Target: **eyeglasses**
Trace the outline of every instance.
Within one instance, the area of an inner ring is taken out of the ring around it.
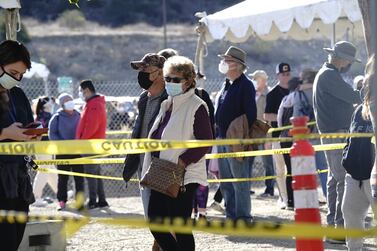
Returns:
[[[183,80],[185,80],[185,78],[174,77],[174,78],[167,76],[168,77],[164,77],[164,78],[166,82],[179,83]]]

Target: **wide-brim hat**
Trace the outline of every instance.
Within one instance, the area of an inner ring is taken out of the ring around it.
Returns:
[[[247,67],[246,62],[246,52],[239,48],[234,46],[230,46],[226,52],[224,53],[226,54],[219,54],[218,56],[222,58],[230,58],[235,61],[240,63]]]
[[[352,43],[345,41],[340,41],[336,43],[333,48],[323,48],[324,50],[330,54],[342,59],[345,59],[350,61],[355,62],[355,61],[360,63],[361,61],[360,59],[356,58],[356,48]]]

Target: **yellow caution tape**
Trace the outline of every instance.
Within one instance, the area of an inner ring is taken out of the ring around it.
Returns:
[[[107,176],[101,175],[96,175],[83,173],[68,171],[60,170],[49,168],[44,168],[40,167],[35,170],[41,172],[65,175],[76,176],[90,178],[102,179],[113,180],[123,181],[122,177]],[[261,181],[278,178],[277,177],[279,176],[260,176],[262,177],[244,178],[238,178],[216,179],[210,179],[206,181],[209,183],[221,183],[236,182],[257,181]],[[328,169],[323,170],[317,171],[317,173],[321,173],[328,172]],[[139,179],[130,179],[130,182],[139,182]],[[290,175],[282,175],[285,176],[292,176]]]
[[[120,139],[108,140],[99,139],[93,140],[77,140],[55,141],[49,141],[13,142],[8,142],[0,143],[0,154],[22,155],[43,154],[113,154],[125,154],[142,153],[154,151],[160,151],[170,149],[195,148],[200,147],[224,145],[242,145],[259,144],[267,142],[285,142],[292,141],[292,138],[274,138],[272,139],[263,138],[259,139],[233,139],[211,140],[199,140],[177,141],[142,139],[134,139],[124,140]]]
[[[285,126],[276,128],[270,128],[267,133],[270,133],[280,131],[287,130],[293,128],[293,125],[287,125],[289,126]],[[316,121],[310,121],[312,122],[308,122],[307,125],[308,126],[315,125],[316,123]]]
[[[78,159],[56,160],[37,160],[35,161],[37,165],[66,165],[89,164],[105,164],[124,163],[124,158],[108,158],[106,159]],[[228,153],[212,154],[206,154],[206,159],[224,158],[241,157],[257,156],[275,154],[288,154],[291,148],[282,148],[284,149],[264,150],[245,152]],[[84,177],[91,178],[114,180],[118,180],[122,181],[124,179],[121,177],[105,176],[101,175],[97,175],[75,172],[45,168],[40,167],[36,170],[41,172]],[[222,179],[208,180],[209,183],[234,182],[257,181],[262,181],[268,179],[273,179],[277,176],[263,176],[265,177],[243,178]],[[315,151],[335,150],[344,149],[345,143],[336,144],[318,145],[313,146]],[[130,180],[138,182],[140,180],[134,179]],[[326,170],[321,172],[328,172]]]
[[[100,179],[117,180],[123,180],[123,178],[121,177],[115,177],[98,175],[83,173],[75,172],[60,170],[49,168],[44,168],[41,167],[37,168],[37,171],[41,171],[41,172],[58,174],[67,175],[77,176],[81,177],[92,178]]]
[[[200,147],[226,145],[241,145],[260,144],[268,142],[289,142],[295,140],[307,139],[324,138],[371,137],[375,134],[369,133],[329,133],[325,134],[294,135],[296,137],[276,138],[242,139],[201,140],[176,141],[143,139],[115,140],[78,140],[56,141],[8,142],[0,143],[0,154],[24,155],[41,154],[121,154],[125,154],[142,153],[154,151],[160,151],[170,149],[195,148]]]
[[[116,131],[106,131],[106,135],[115,135],[128,134],[132,134],[132,131],[123,131],[120,130]]]
[[[80,158],[75,159],[70,159],[48,160],[35,160],[37,165],[71,165],[92,164],[120,164],[124,163],[124,158],[106,158],[96,159]],[[206,159],[230,158],[241,157],[259,156],[277,154],[289,154],[291,148],[281,148],[283,149],[264,150],[250,151],[226,153],[222,153],[206,154]],[[343,149],[346,143],[339,143],[337,144],[316,145],[312,147],[314,147],[315,151],[338,150]]]
[[[316,224],[302,223],[284,223],[261,221],[256,221],[249,223],[242,221],[221,221],[217,220],[211,221],[207,221],[203,219],[196,221],[191,219],[187,220],[180,218],[172,219],[168,218],[156,220],[149,222],[143,219],[112,218],[110,219],[103,218],[75,217],[55,216],[27,215],[21,212],[7,211],[0,211],[0,222],[5,221],[9,223],[24,223],[33,220],[39,221],[54,220],[62,220],[69,224],[75,223],[80,227],[91,222],[121,226],[135,227],[140,228],[149,228],[154,231],[164,232],[189,233],[196,231],[233,236],[248,236],[272,238],[290,238],[294,237],[302,239],[309,239],[317,238],[322,239],[323,237],[334,238],[342,238],[346,237],[356,238],[371,237],[377,235],[377,228],[368,229],[368,230],[335,228],[327,226],[327,227]]]

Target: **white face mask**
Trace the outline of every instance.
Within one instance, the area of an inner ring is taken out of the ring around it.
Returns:
[[[64,110],[70,111],[74,110],[75,104],[73,100],[72,100],[65,102],[63,105]]]
[[[16,86],[20,84],[20,81],[15,79],[3,70],[3,74],[0,77],[0,83],[2,87],[9,90]]]
[[[229,65],[223,60],[219,63],[218,68],[219,72],[223,74],[227,74],[229,70]]]
[[[43,110],[46,112],[51,113],[53,105],[51,101],[49,101],[43,106]]]

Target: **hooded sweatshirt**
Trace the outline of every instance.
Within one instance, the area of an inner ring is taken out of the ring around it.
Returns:
[[[106,115],[105,96],[95,95],[88,99],[86,104],[81,115],[81,117],[76,133],[76,139],[104,139],[106,135],[106,131],[107,121]]]
[[[70,140],[75,139],[76,131],[80,118],[80,113],[74,109],[72,114],[67,113],[63,109],[59,109],[53,116],[50,121],[49,124],[49,139],[52,140]]]

